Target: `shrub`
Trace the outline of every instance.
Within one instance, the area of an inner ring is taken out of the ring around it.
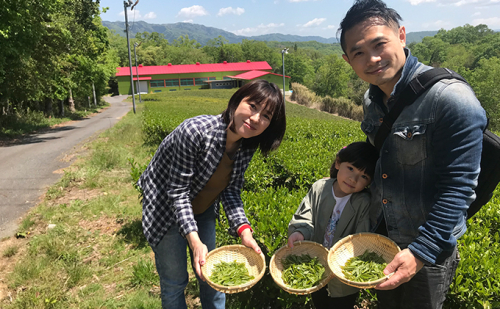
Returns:
[[[300,84],[296,83],[292,83],[292,88],[293,90],[291,99],[297,102],[298,104],[303,105],[308,107],[312,106],[318,102],[319,101],[317,95],[306,87]]]

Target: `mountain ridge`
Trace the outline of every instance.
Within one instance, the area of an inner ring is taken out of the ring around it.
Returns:
[[[235,34],[218,28],[205,26],[200,24],[188,23],[181,22],[169,24],[152,24],[142,21],[129,23],[130,38],[133,38],[137,32],[156,32],[164,34],[165,38],[170,42],[178,38],[183,35],[188,35],[190,39],[194,39],[202,45],[206,45],[209,40],[222,36],[230,43],[241,43],[243,39],[251,40],[264,41],[291,42],[299,42],[316,41],[325,44],[339,43],[336,37],[326,38],[319,36],[304,36],[274,33],[255,36],[244,36]],[[438,31],[420,31],[422,32],[407,33],[407,43],[420,42],[424,36],[434,36]],[[110,22],[112,21],[102,21],[103,26],[114,31],[124,37],[125,23],[120,21]]]

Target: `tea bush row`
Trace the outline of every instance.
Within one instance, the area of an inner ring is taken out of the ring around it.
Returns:
[[[313,182],[327,176],[335,154],[342,147],[354,141],[364,140],[364,136],[359,127],[359,123],[337,117],[295,104],[287,104],[287,130],[280,148],[265,158],[257,151],[245,175],[245,184],[242,196],[246,213],[255,231],[254,236],[265,254],[267,265],[275,251],[286,244],[288,222]],[[491,202],[486,206],[472,219],[468,221],[468,232],[458,241],[462,259],[444,308],[500,308],[500,270],[497,266],[500,262],[499,230],[500,226],[500,194],[498,188]],[[200,114],[217,114],[224,110],[233,91],[204,90],[177,94],[152,94],[159,100],[147,102],[143,118],[143,130],[146,142],[159,144],[163,138],[185,119]],[[246,292],[228,295],[227,300],[227,308],[312,308],[310,297],[291,295],[280,289],[268,273],[255,287]],[[217,246],[238,243],[240,241],[227,234],[228,225],[225,216],[221,215],[220,221],[217,227]],[[137,179],[145,165],[138,165],[134,161],[133,178]],[[257,306],[255,299],[259,300]]]

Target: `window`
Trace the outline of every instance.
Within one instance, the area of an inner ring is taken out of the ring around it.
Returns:
[[[179,79],[166,79],[165,82],[165,86],[168,87],[178,87],[179,85]]]
[[[164,80],[151,80],[150,82],[150,86],[151,88],[158,87],[164,87]]]
[[[208,80],[208,78],[206,77],[202,77],[204,78],[195,78],[195,85],[203,85],[207,84],[204,82]]]
[[[223,80],[230,80],[233,78],[226,76],[225,77],[224,75]]]
[[[194,85],[194,79],[192,78],[182,78],[184,79],[180,79],[181,86],[190,86]]]

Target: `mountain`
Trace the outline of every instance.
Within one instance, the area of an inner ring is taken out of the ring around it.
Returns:
[[[190,39],[194,39],[201,44],[204,45],[211,39],[222,36],[231,43],[241,43],[243,39],[263,41],[292,42],[298,42],[315,41],[326,44],[338,43],[337,38],[326,38],[318,36],[310,36],[288,35],[276,33],[256,36],[242,36],[220,29],[192,23],[154,24],[150,24],[143,21],[129,22],[130,37],[133,38],[137,32],[154,32],[163,33],[166,39],[171,42],[183,35],[188,35]],[[437,31],[424,31],[424,32],[407,33],[407,43],[420,42],[423,37],[436,35]],[[109,29],[114,30],[120,35],[125,36],[125,23],[120,21],[112,22],[103,20],[102,24]]]
[[[417,43],[421,42],[423,38],[428,36],[432,36],[436,35],[438,31],[420,31],[422,32],[417,32],[407,33],[407,44],[414,42]]]

